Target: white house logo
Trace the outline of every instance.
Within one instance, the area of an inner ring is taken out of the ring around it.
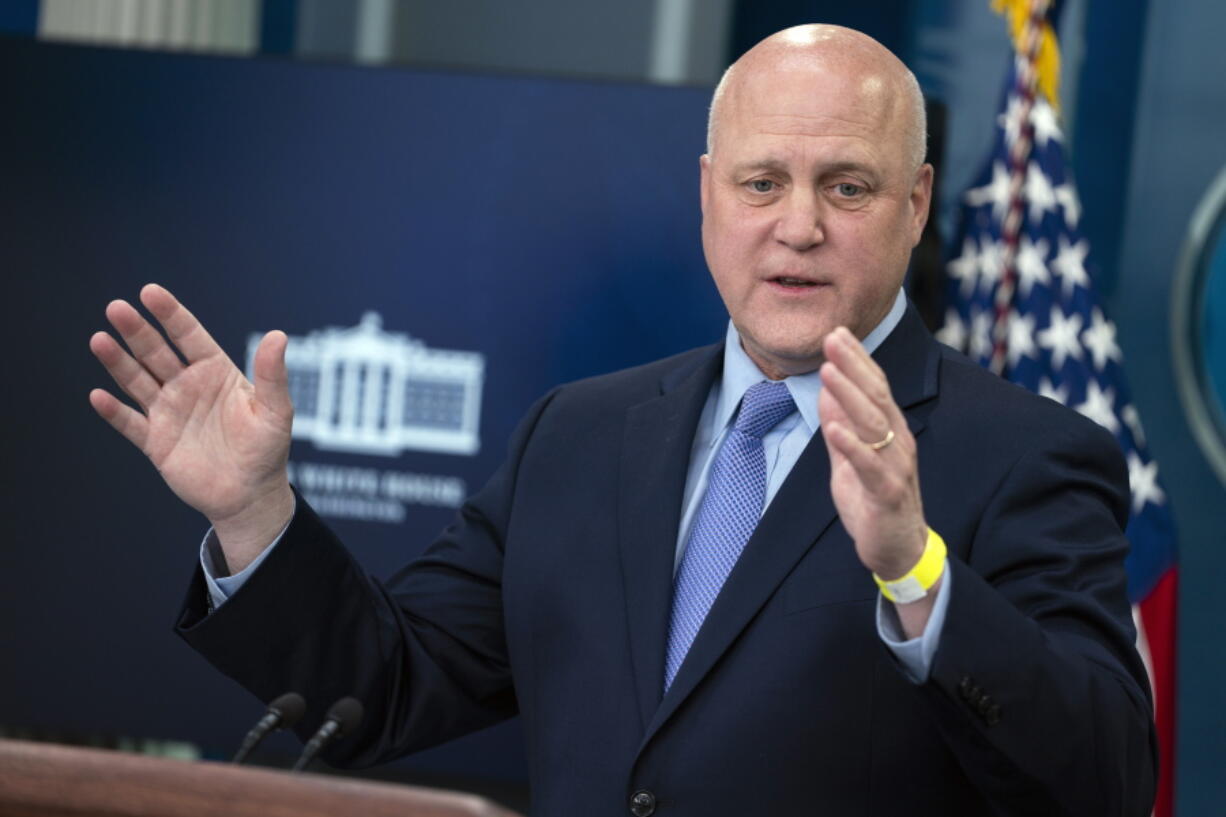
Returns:
[[[295,409],[292,437],[310,441],[321,450],[391,456],[410,450],[473,456],[480,448],[479,426],[485,363],[482,353],[432,349],[408,335],[383,331],[380,315],[367,311],[356,327],[331,327],[290,338],[286,354],[290,393]],[[255,350],[262,335],[250,334],[247,352],[247,369],[250,377]]]

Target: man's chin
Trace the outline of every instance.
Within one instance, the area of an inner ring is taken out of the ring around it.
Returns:
[[[747,343],[742,337],[742,347],[750,358],[764,373],[773,379],[808,373],[816,371],[824,360],[820,340],[810,345]]]

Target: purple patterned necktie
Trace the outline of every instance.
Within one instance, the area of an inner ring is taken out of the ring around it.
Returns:
[[[762,381],[745,392],[734,427],[726,437],[711,469],[706,493],[694,518],[679,569],[676,574],[667,647],[664,687],[667,691],[715,599],[754,530],[763,511],[767,479],[762,437],[796,408],[789,391],[783,381]]]

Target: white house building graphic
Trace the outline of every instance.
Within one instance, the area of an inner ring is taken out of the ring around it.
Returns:
[[[290,394],[295,407],[292,437],[312,441],[319,449],[391,456],[410,450],[469,455],[479,451],[479,425],[485,362],[482,353],[432,349],[408,335],[383,331],[381,317],[376,312],[366,312],[357,327],[331,327],[290,338],[286,354]],[[261,334],[252,334],[248,341],[247,368],[249,376]]]

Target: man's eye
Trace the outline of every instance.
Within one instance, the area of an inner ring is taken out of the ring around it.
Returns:
[[[773,181],[765,179],[756,179],[749,182],[749,186],[752,191],[756,193],[771,193],[775,188],[775,184]]]
[[[863,188],[855,184],[845,182],[837,185],[836,190],[840,196],[848,198],[858,196],[863,192]]]

